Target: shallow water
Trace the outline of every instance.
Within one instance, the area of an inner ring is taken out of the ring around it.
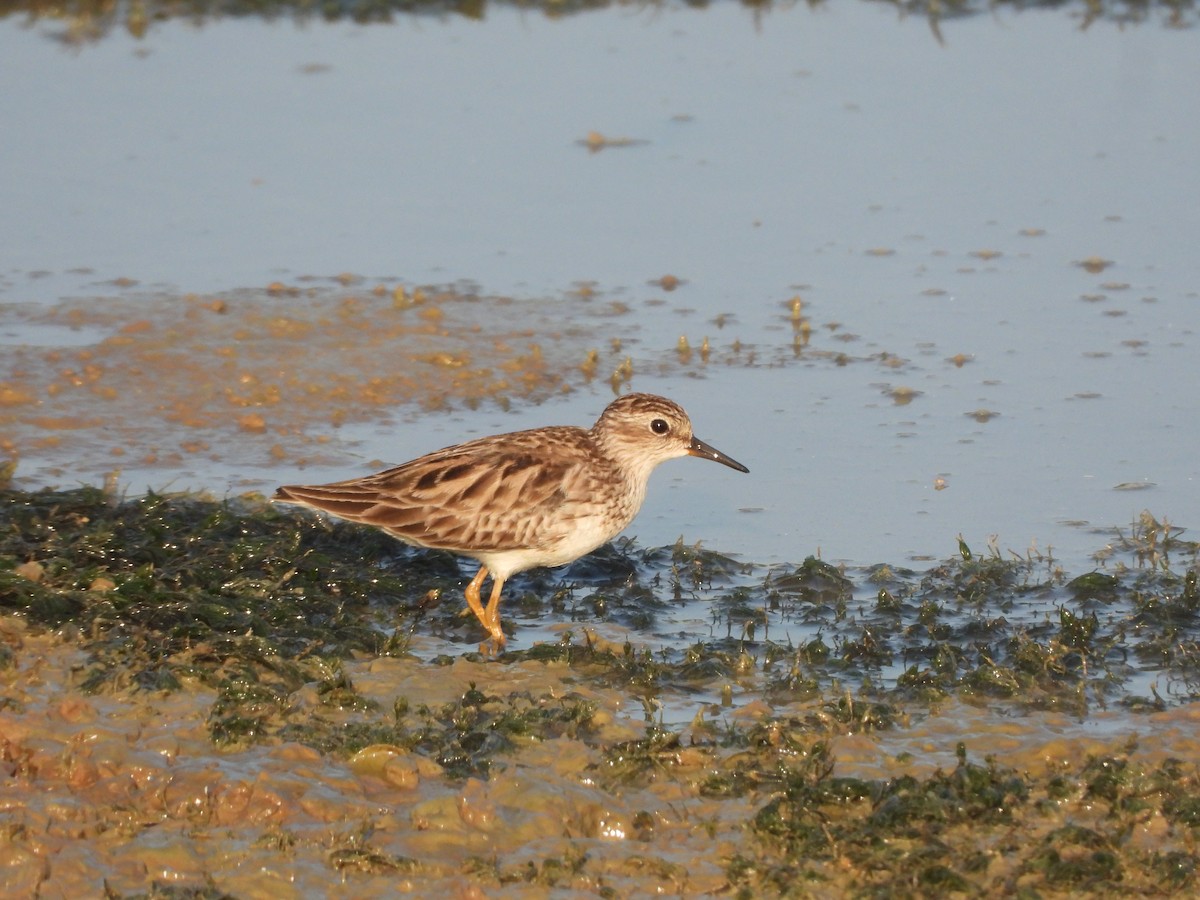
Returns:
[[[356,272],[409,283],[475,281],[484,293],[561,302],[579,281],[631,309],[616,326],[624,351],[603,358],[602,384],[547,405],[417,416],[401,407],[322,434],[350,448],[312,478],[349,474],[492,430],[592,419],[607,401],[606,375],[629,354],[636,388],[673,395],[691,410],[700,435],[752,467],[749,479],[681,464],[662,470],[634,534],[650,545],[686,536],[757,561],[795,561],[812,552],[857,563],[941,557],[959,534],[1023,552],[1036,541],[1078,567],[1143,508],[1186,525],[1200,505],[1192,405],[1180,377],[1196,354],[1195,166],[1200,100],[1178,87],[1200,76],[1193,31],[1097,22],[1084,29],[1067,13],[1006,11],[941,23],[941,43],[924,20],[862,4],[810,8],[605,11],[558,19],[492,7],[485,21],[400,17],[391,25],[233,21],[155,24],[141,40],[117,31],[71,51],[46,37],[56,26],[0,26],[0,67],[24,86],[0,99],[0,115],[13,125],[1,180],[4,343],[54,341],[27,313],[68,296],[95,307],[114,294],[140,296],[149,317],[184,291],[210,295],[310,274]],[[23,483],[95,480],[117,466],[132,489],[165,484],[222,491],[294,480],[300,473],[219,431],[176,437],[221,448],[147,468],[95,456],[88,438],[41,470],[36,442],[19,441]],[[743,366],[673,367],[679,336],[724,351],[741,341]],[[812,332],[808,354],[793,357],[788,301],[801,295]],[[591,131],[638,141],[593,152],[579,142]],[[572,352],[605,347],[610,336],[595,328]],[[653,281],[668,273],[685,281],[669,294]],[[844,353],[859,361],[842,367],[817,354]],[[40,397],[40,416],[55,416],[54,398]]]

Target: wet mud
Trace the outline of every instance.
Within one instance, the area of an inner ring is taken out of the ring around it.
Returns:
[[[123,500],[94,489],[6,493],[0,565],[0,747],[6,785],[0,875],[7,896],[309,896],[348,890],[360,895],[406,891],[470,896],[702,894],[819,896],[1035,893],[1041,896],[1171,894],[1194,885],[1196,810],[1196,545],[1147,516],[1106,572],[1072,576],[1043,561],[961,552],[928,572],[838,569],[816,560],[766,571],[696,547],[641,548],[627,540],[563,570],[528,573],[512,596],[510,653],[487,659],[473,650],[481,635],[460,599],[465,577],[451,556],[407,549],[379,534],[246,500],[218,502],[184,494]]]

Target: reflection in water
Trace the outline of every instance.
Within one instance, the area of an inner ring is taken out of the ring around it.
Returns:
[[[183,5],[167,0],[144,2],[79,2],[66,5],[34,1],[10,3],[7,12],[20,12],[34,21],[67,22],[64,28],[51,32],[56,39],[75,46],[101,41],[114,30],[122,29],[134,37],[143,39],[154,26],[180,17],[192,25],[239,18],[293,19],[301,24],[318,19],[325,22],[348,21],[360,25],[388,25],[403,17],[459,17],[480,22],[497,11],[515,8],[524,13],[536,11],[551,19],[614,9],[663,10],[705,10],[709,3],[676,3],[669,0],[549,0],[537,4],[519,0],[359,0],[337,0],[320,5],[319,14],[305,3],[246,4],[243,0],[221,0]],[[1081,30],[1103,20],[1127,25],[1159,20],[1169,28],[1188,28],[1196,23],[1196,5],[1190,2],[1158,4],[1128,0],[1063,4],[1054,0],[1027,2],[1000,0],[946,3],[934,0],[890,0],[904,16],[925,18],[938,41],[944,40],[940,24],[1011,7],[1018,12],[1043,8],[1076,14]],[[827,5],[819,0],[801,3],[796,0],[739,0],[740,5],[758,16],[788,12],[796,7],[819,9]],[[587,138],[588,147],[593,147],[593,136],[604,146],[610,142],[594,131]]]

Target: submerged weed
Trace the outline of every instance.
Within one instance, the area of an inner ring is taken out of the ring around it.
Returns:
[[[619,645],[598,641],[588,627],[504,656],[505,662],[563,662],[575,678],[640,697],[652,722],[663,695],[690,695],[730,703],[735,689],[777,703],[818,701],[822,726],[861,732],[890,727],[900,703],[935,704],[952,695],[1083,713],[1092,704],[1117,699],[1132,709],[1159,709],[1166,699],[1200,697],[1200,598],[1195,569],[1196,546],[1147,513],[1126,538],[1142,565],[1068,576],[1036,556],[1004,558],[994,546],[981,556],[960,542],[958,555],[923,573],[883,564],[855,573],[815,559],[763,572],[697,545],[644,549],[623,538],[561,570],[531,572],[514,579],[521,605],[543,620],[611,622],[647,638]],[[503,696],[439,713],[453,728],[379,722],[380,713],[359,696],[335,661],[354,655],[406,655],[414,630],[463,643],[477,636],[460,614],[463,577],[452,555],[411,549],[372,529],[341,525],[257,502],[154,494],[122,502],[93,487],[69,491],[3,492],[5,515],[0,522],[0,608],[76,636],[89,655],[77,683],[85,690],[171,691],[196,682],[218,691],[208,719],[211,733],[221,743],[254,741],[283,732],[326,749],[346,749],[367,739],[423,747],[457,773],[481,771],[517,734],[569,726],[539,706]],[[660,631],[680,610],[708,601],[713,634]],[[1147,670],[1161,673],[1168,691],[1145,702],[1122,696],[1130,679]],[[295,691],[314,684],[319,707],[310,722],[292,710]],[[1171,571],[1167,560],[1190,560],[1187,571]],[[348,728],[343,741],[320,719]]]
[[[771,795],[748,823],[753,842],[726,861],[727,878],[739,896],[841,892],[837,885],[852,884],[856,895],[927,896],[952,892],[970,895],[1008,895],[1018,888],[1026,893],[1120,890],[1148,896],[1193,885],[1198,857],[1184,835],[1178,848],[1146,850],[1132,834],[1148,817],[1173,815],[1179,800],[1196,787],[1197,774],[1172,761],[1151,772],[1139,769],[1126,758],[1085,761],[1069,778],[1062,772],[1048,776],[1012,770],[989,758],[982,765],[969,760],[962,744],[957,747],[958,766],[923,777],[907,775],[884,781],[866,781],[836,777],[833,764],[815,745],[813,754],[797,763],[791,752],[774,762],[758,757],[759,770],[773,772],[772,779],[742,779],[751,791]],[[1055,795],[1054,785],[1089,782],[1107,797],[1106,811],[1092,812],[1093,794],[1074,799],[1059,792],[1057,802],[1048,805],[1042,798]],[[1059,826],[1064,804],[1072,804],[1076,821]]]
[[[645,551],[624,540],[559,572],[530,572],[516,580],[524,608],[552,621],[614,622],[633,634],[613,643],[585,624],[487,664],[489,673],[448,703],[404,695],[382,706],[358,690],[352,656],[407,655],[414,632],[471,642],[478,637],[459,616],[462,577],[452,556],[406,548],[372,530],[337,525],[256,503],[155,495],[117,504],[99,490],[3,494],[5,516],[0,521],[0,610],[75,641],[87,655],[74,684],[92,692],[212,690],[208,732],[220,746],[295,741],[373,772],[371,760],[413,757],[412,779],[440,779],[454,790],[500,774],[530,745],[567,738],[589,756],[578,775],[587,788],[640,800],[621,826],[648,851],[629,855],[623,868],[682,894],[688,885],[687,868],[657,859],[649,844],[677,826],[715,835],[732,823],[737,839],[723,839],[725,892],[738,896],[827,894],[860,896],[1185,894],[1197,887],[1200,775],[1190,759],[1144,763],[1131,746],[1037,771],[1017,770],[999,758],[970,759],[960,744],[953,769],[872,779],[839,773],[834,748],[878,732],[893,734],[952,697],[1023,711],[1050,709],[1081,715],[1115,698],[1133,713],[1200,696],[1200,605],[1195,568],[1174,572],[1166,561],[1189,558],[1177,529],[1146,523],[1144,564],[1069,577],[1040,559],[977,555],[963,544],[957,556],[923,573],[885,566],[846,571],[811,558],[798,567],[756,572],[719,554],[684,545]],[[473,856],[452,872],[375,845],[366,827],[323,842],[326,864],[347,877],[470,877],[489,885],[555,891],[589,881],[615,896],[596,857],[580,840],[515,862]],[[679,822],[647,801],[661,788],[723,807],[697,822]],[[504,675],[550,663],[563,674],[553,689],[528,690]],[[711,635],[666,628],[680,608],[698,622],[692,603],[711,604]],[[629,709],[619,738],[611,737],[612,715],[592,697],[614,690]],[[687,729],[665,722],[664,711],[683,696],[699,709]],[[21,642],[0,639],[0,672],[22,671]],[[1152,698],[1134,697],[1126,685],[1149,672],[1164,683],[1143,688]],[[434,672],[458,659],[445,653],[422,664]]]

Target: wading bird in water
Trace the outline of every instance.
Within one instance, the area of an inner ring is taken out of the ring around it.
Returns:
[[[466,603],[490,635],[493,650],[502,650],[507,640],[500,623],[500,597],[505,582],[514,574],[531,568],[560,566],[576,560],[615,537],[630,524],[642,506],[650,473],[665,460],[688,455],[712,460],[742,472],[750,470],[694,436],[688,415],[677,403],[656,395],[633,393],[614,399],[591,428],[554,426],[484,437],[437,451],[377,474],[324,485],[280,487],[273,499],[313,508],[350,521],[376,526],[404,542],[421,547],[445,550],[476,559],[482,566],[465,590]],[[489,572],[493,580],[489,602],[484,607],[479,591]]]

